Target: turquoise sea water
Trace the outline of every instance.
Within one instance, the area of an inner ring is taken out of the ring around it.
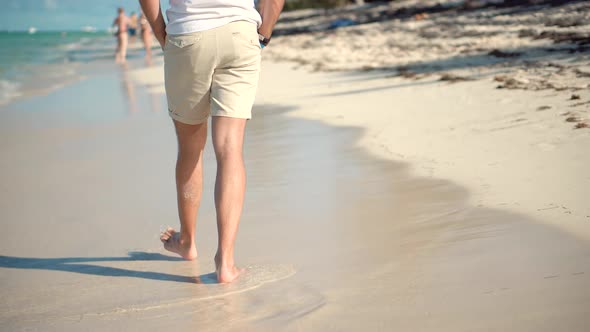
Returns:
[[[39,32],[31,34],[26,32],[0,32],[0,105],[5,104],[21,96],[33,93],[42,92],[75,79],[77,74],[78,64],[112,56],[113,50],[113,37],[106,32]]]

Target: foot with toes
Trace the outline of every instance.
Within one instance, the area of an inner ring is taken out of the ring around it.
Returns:
[[[195,246],[194,241],[187,241],[182,239],[180,233],[171,228],[167,228],[167,230],[162,233],[160,237],[165,249],[171,252],[175,253],[179,255],[183,258],[187,260],[193,260],[197,258],[197,251]]]

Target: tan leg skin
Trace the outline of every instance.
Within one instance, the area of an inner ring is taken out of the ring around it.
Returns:
[[[189,125],[174,121],[178,142],[178,154],[176,168],[177,197],[179,216],[181,226],[180,233],[169,227],[161,236],[161,239],[164,244],[165,249],[175,253],[188,260],[196,259],[197,255],[195,240],[196,224],[196,220],[202,194],[202,188],[203,152],[207,136],[207,122],[196,125]]]
[[[215,187],[215,201],[217,216],[218,238],[218,248],[215,258],[217,278],[219,283],[230,283],[243,271],[235,266],[234,257],[234,245],[237,233],[243,205],[246,179],[243,158],[243,144],[245,127],[247,120],[218,116],[212,118],[212,136],[217,162],[217,173]]]

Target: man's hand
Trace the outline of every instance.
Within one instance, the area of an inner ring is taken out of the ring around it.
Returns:
[[[165,44],[166,36],[166,25],[162,14],[159,0],[140,0],[140,4],[145,16],[149,23],[156,38],[160,44],[163,50]]]
[[[167,35],[164,29],[163,33],[157,34],[159,35],[154,34],[156,38],[161,46],[162,49],[164,49],[166,37]]]

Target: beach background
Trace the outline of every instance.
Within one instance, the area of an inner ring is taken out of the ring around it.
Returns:
[[[166,328],[206,331],[586,331],[590,323],[590,127],[590,4],[585,1],[400,1],[283,12],[270,45],[263,50],[263,69],[252,119],[247,126],[245,157],[248,178],[246,202],[237,243],[237,261],[248,270],[232,285],[216,285],[213,262],[216,240],[213,188],[215,161],[210,144],[206,149],[204,194],[197,224],[198,261],[185,263],[162,249],[158,232],[177,224],[174,179],[176,144],[163,87],[163,58],[157,47],[149,62],[139,41],[132,40],[126,65],[114,64],[115,40],[107,29],[120,3],[130,12],[139,10],[136,1],[90,5],[66,0],[44,1],[10,1],[0,19],[0,174],[0,218],[4,231],[0,234],[0,329],[4,331],[154,330]]]

